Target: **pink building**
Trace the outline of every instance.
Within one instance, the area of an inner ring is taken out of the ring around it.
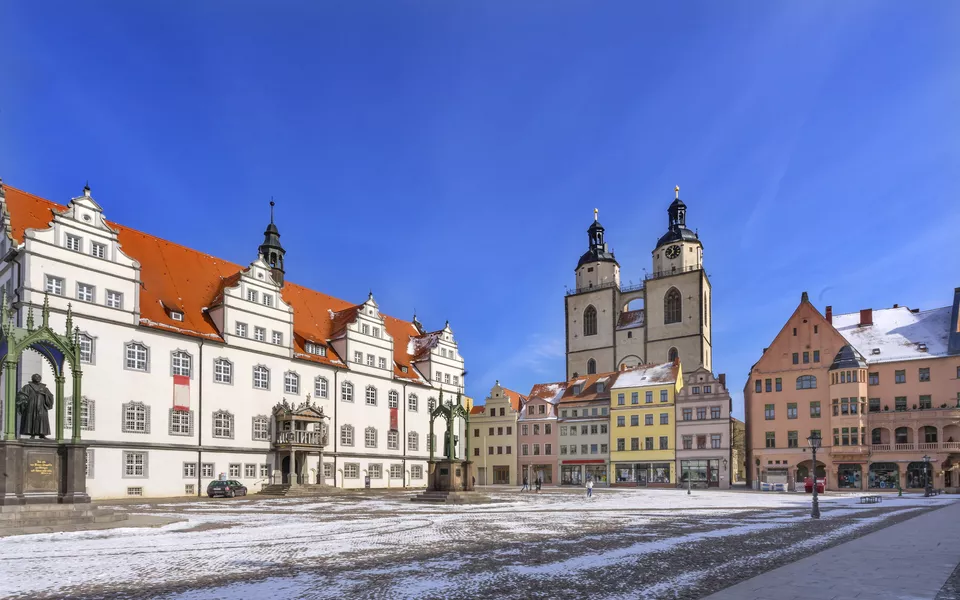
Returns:
[[[823,448],[817,455],[817,476],[826,478],[828,489],[891,489],[899,483],[905,488],[921,488],[928,476],[934,487],[954,488],[960,486],[960,326],[960,288],[955,289],[952,305],[925,311],[898,306],[888,309],[864,309],[854,313],[833,315],[829,305],[824,316],[803,296],[799,306],[753,368],[744,390],[749,477],[752,482],[785,483],[791,486],[807,477],[812,466],[806,438],[816,430],[823,439]]]
[[[517,423],[519,433],[517,442],[519,447],[518,460],[518,484],[522,483],[522,479],[526,475],[531,486],[538,478],[546,485],[553,485],[559,481],[558,464],[558,443],[557,404],[566,390],[567,382],[539,384],[534,386],[521,408]]]

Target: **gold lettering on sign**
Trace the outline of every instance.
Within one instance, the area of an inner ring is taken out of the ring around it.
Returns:
[[[30,463],[30,472],[35,473],[41,475],[53,475],[53,464],[44,460],[40,459]]]

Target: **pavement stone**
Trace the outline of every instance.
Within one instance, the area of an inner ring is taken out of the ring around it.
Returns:
[[[946,506],[828,549],[707,596],[706,600],[786,600],[810,598],[844,600],[861,598],[875,600],[952,600],[960,598],[960,543],[960,502]]]

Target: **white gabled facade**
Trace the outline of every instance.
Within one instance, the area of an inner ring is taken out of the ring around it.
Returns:
[[[426,335],[417,322],[404,322],[382,315],[373,295],[354,306],[283,281],[282,248],[266,244],[246,269],[108,222],[87,188],[65,208],[0,184],[4,234],[0,238],[0,284],[14,302],[18,321],[24,324],[28,308],[39,308],[48,294],[53,328],[63,330],[69,304],[83,343],[84,442],[89,444],[87,490],[94,499],[139,494],[156,497],[204,493],[208,482],[222,474],[245,483],[252,494],[282,475],[289,453],[275,450],[276,433],[272,410],[283,400],[294,406],[310,401],[330,418],[322,468],[318,451],[296,453],[296,471],[311,483],[317,481],[321,467],[328,485],[362,488],[368,475],[371,487],[423,487],[427,481],[429,406],[436,403],[441,392],[452,401],[463,385],[464,363],[449,325]],[[37,353],[27,352],[22,361],[19,386],[37,372],[52,389],[54,373]],[[198,288],[214,290],[198,305]],[[167,269],[173,274],[147,273],[147,269]]]

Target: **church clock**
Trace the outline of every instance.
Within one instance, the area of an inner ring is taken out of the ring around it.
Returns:
[[[681,253],[681,246],[677,245],[672,245],[666,249],[665,254],[668,259],[674,259],[678,257]]]

